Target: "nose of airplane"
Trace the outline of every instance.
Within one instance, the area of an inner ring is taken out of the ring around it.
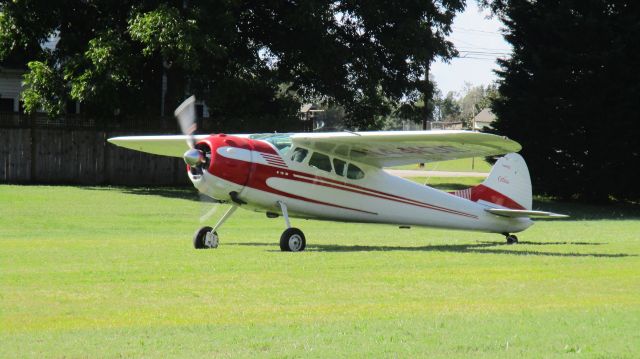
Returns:
[[[200,164],[205,162],[205,157],[202,151],[198,149],[195,148],[191,148],[184,153],[183,158],[186,164],[192,167],[198,166]]]

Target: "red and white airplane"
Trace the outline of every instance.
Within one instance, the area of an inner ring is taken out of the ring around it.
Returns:
[[[509,244],[517,242],[516,232],[523,231],[533,224],[532,217],[560,218],[566,215],[532,210],[532,190],[528,169],[522,157],[515,153],[522,148],[517,142],[492,134],[463,131],[418,131],[303,133],[235,135],[193,135],[195,128],[193,105],[194,100],[192,96],[175,111],[185,135],[116,137],[107,140],[115,145],[153,154],[185,158],[189,178],[199,192],[216,200],[230,203],[231,207],[213,227],[201,227],[194,236],[194,248],[215,248],[219,245],[217,231],[238,207],[264,213],[271,218],[283,215],[286,227],[280,238],[281,251],[303,251],[306,245],[305,236],[300,229],[292,227],[290,218],[300,218],[349,222],[394,224],[401,227],[422,226],[499,233],[505,235]],[[507,154],[496,162],[483,184],[466,189],[448,193],[389,174],[384,167],[493,155]]]

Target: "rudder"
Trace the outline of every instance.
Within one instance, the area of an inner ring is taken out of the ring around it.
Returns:
[[[523,157],[515,153],[510,153],[500,158],[493,167],[489,175],[482,184],[468,189],[454,192],[455,195],[494,207],[498,206],[511,209],[526,210],[532,210],[532,189],[530,177],[528,169]]]

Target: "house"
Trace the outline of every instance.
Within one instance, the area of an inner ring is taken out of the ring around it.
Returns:
[[[300,119],[303,123],[303,131],[308,132],[322,130],[325,126],[325,122],[322,115],[325,111],[321,109],[318,105],[314,104],[302,104],[302,105],[299,111],[299,115]]]
[[[20,95],[22,91],[22,77],[24,73],[24,70],[18,69],[12,69],[0,67],[0,112],[13,113],[23,112],[20,100]]]
[[[494,113],[492,112],[490,108],[485,108],[472,119],[473,130],[478,131],[482,130],[485,128],[492,128],[491,123],[495,121],[496,117]]]

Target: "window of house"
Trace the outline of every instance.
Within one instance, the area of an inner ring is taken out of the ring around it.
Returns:
[[[300,149],[299,147],[294,150],[291,158],[293,161],[300,162],[300,163],[303,162],[306,157],[307,157],[308,151],[307,149],[301,148]]]
[[[349,164],[348,167],[347,174],[347,178],[352,179],[360,179],[364,177],[364,172],[358,167],[352,164]]]
[[[344,174],[346,166],[346,162],[342,160],[335,158],[333,160],[333,164],[336,174],[340,176],[344,176]]]
[[[316,152],[314,152],[311,156],[308,165],[319,169],[324,171],[331,172],[332,170],[331,160],[330,160],[329,156]]]

